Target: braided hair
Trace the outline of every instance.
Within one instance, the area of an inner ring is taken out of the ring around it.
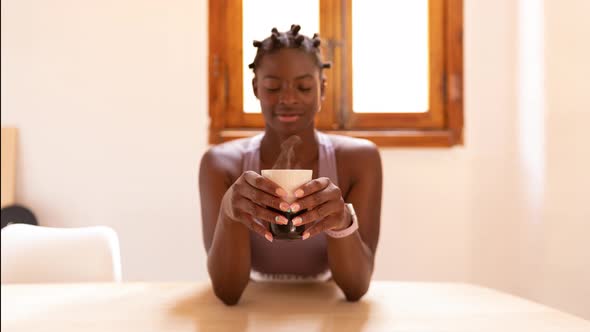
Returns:
[[[288,48],[299,49],[313,56],[321,71],[322,69],[331,67],[330,62],[323,62],[321,56],[320,47],[321,41],[317,33],[311,38],[305,35],[299,34],[301,28],[299,25],[293,24],[290,30],[285,32],[279,32],[276,27],[271,30],[271,35],[262,41],[253,40],[253,45],[257,50],[254,60],[249,66],[254,72],[259,65],[264,55],[275,52],[283,48]]]

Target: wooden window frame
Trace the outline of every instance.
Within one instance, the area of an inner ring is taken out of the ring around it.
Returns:
[[[380,146],[423,147],[447,147],[463,144],[463,0],[429,0],[429,26],[430,76],[429,111],[422,113],[352,113],[352,60],[352,0],[320,0],[320,35],[324,43],[325,57],[335,65],[332,69],[324,71],[329,83],[322,109],[316,117],[316,127],[325,132],[369,139]],[[260,132],[265,125],[261,113],[243,113],[243,93],[253,93],[243,90],[242,29],[242,0],[209,0],[209,144],[216,144],[230,140],[250,136]],[[340,15],[322,15],[322,13],[340,13]]]

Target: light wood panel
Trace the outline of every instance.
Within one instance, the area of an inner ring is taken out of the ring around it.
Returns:
[[[1,130],[1,202],[1,208],[15,203],[16,177],[16,159],[17,137],[17,129],[10,127],[2,127]]]
[[[1,295],[2,299],[1,307],[2,331],[108,331],[112,332],[123,331],[233,331],[336,331],[340,332],[377,331],[475,331],[479,332],[492,331],[533,331],[538,332],[553,331],[586,332],[590,330],[590,322],[538,304],[489,289],[466,284],[408,283],[374,281],[365,297],[358,303],[347,303],[334,283],[281,284],[277,283],[250,283],[238,305],[233,307],[224,306],[214,295],[208,283],[137,283],[26,285],[2,285]]]

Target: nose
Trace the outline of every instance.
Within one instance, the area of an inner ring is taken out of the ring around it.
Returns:
[[[287,105],[295,104],[297,103],[297,99],[294,88],[288,86],[283,89],[282,90],[279,96],[279,103]]]

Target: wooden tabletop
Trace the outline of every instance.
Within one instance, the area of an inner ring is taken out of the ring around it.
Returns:
[[[436,283],[406,283],[374,281],[365,297],[358,303],[347,303],[334,283],[287,284],[250,282],[238,306],[226,307],[214,296],[208,283],[123,283],[101,284],[5,285],[1,286],[1,328],[3,332],[32,331],[107,331],[111,332],[124,331],[233,331],[339,331],[406,331],[519,331],[569,331],[590,332],[590,322],[532,302],[493,290],[466,284]]]

